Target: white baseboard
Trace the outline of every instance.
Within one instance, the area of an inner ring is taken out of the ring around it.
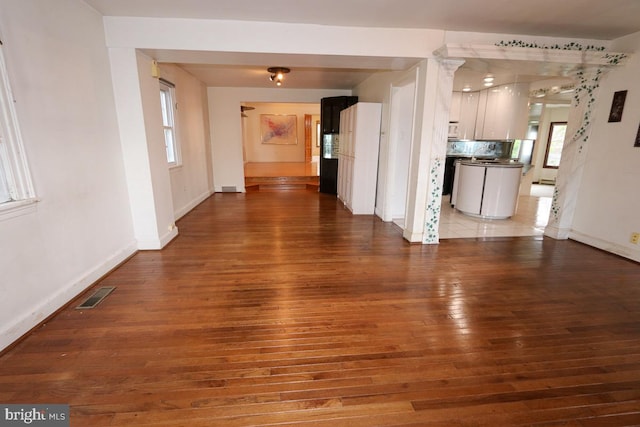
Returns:
[[[178,229],[175,225],[171,225],[169,229],[162,235],[157,237],[155,235],[151,238],[137,239],[137,250],[160,250],[176,237],[177,237],[178,233]]]
[[[161,249],[165,246],[176,237],[178,236],[178,228],[174,225],[171,230],[170,230],[162,236],[160,238],[160,248],[156,249]]]
[[[105,260],[66,285],[56,292],[46,296],[44,301],[36,302],[36,306],[26,309],[24,314],[7,325],[2,325],[0,332],[0,350],[4,349],[20,338],[68,303],[133,254],[137,251],[136,241],[131,243],[110,256]]]
[[[423,238],[423,232],[417,233],[409,231],[411,230],[405,229],[403,233],[403,235],[404,239],[412,243],[421,243]]]
[[[545,228],[544,235],[550,237],[557,240],[565,240],[569,238],[571,230],[567,228],[561,228],[554,226],[549,225]]]
[[[213,194],[213,191],[208,190],[203,193],[190,202],[185,206],[177,210],[174,214],[175,219],[177,220],[181,218]]]
[[[624,246],[614,243],[606,241],[587,235],[574,231],[569,234],[569,238],[585,244],[620,256],[640,263],[640,251],[634,251]]]

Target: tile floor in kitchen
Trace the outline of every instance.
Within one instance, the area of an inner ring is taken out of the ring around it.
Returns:
[[[530,196],[520,196],[516,213],[512,218],[500,220],[488,220],[465,215],[451,207],[449,196],[443,196],[441,211],[439,234],[441,239],[458,238],[496,237],[515,236],[542,236],[547,223],[551,206],[554,186],[550,185],[539,185],[533,184]]]

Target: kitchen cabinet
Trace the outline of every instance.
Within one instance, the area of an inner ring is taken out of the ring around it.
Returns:
[[[479,92],[478,105],[475,128],[475,139],[486,140],[509,140],[526,138],[529,104],[529,83],[515,83],[490,88]]]
[[[341,96],[337,97],[321,98],[321,134],[319,192],[336,195],[337,191],[338,157],[337,153],[339,149],[340,112],[344,109],[356,103],[359,98],[356,96]]]
[[[522,163],[507,161],[500,162],[478,161],[467,160],[457,163],[455,175],[454,190],[452,201],[456,209],[468,215],[492,219],[505,219],[514,215],[517,207],[519,188],[523,165]]]
[[[340,96],[336,97],[321,98],[321,128],[323,134],[338,134],[340,129],[340,112],[344,109],[356,103],[358,98],[353,96]]]
[[[377,183],[378,160],[382,106],[378,103],[365,103],[359,102],[341,112],[340,152],[338,160],[338,182],[337,189],[338,197],[353,214],[374,214]]]
[[[456,123],[460,121],[461,105],[462,96],[463,92],[453,92],[452,95],[450,109],[449,120],[450,124],[452,122]]]
[[[479,92],[453,92],[449,118],[450,126],[450,130],[449,137],[457,139],[468,140],[474,139],[475,135],[476,118],[478,109]],[[456,124],[453,128],[451,124]],[[456,131],[450,131],[453,129]]]

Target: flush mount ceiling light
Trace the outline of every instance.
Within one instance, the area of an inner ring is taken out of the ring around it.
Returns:
[[[471,91],[471,87],[467,85],[468,86],[466,86],[461,90],[464,92],[469,92]]]
[[[281,86],[284,76],[284,74],[290,73],[290,69],[285,67],[271,67],[266,70],[270,73],[270,79],[271,81],[275,81],[277,86]]]
[[[493,83],[494,79],[494,76],[491,74],[487,74],[483,79],[485,83]]]

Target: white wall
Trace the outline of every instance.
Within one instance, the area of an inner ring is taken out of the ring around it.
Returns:
[[[594,121],[587,154],[587,160],[577,201],[570,237],[580,241],[640,262],[640,246],[631,244],[629,240],[631,232],[640,232],[640,198],[638,188],[640,181],[640,148],[632,146],[639,130],[640,104],[640,33],[613,42],[612,51],[635,51],[635,55],[631,59],[628,64],[607,74],[601,82],[597,101],[594,108]],[[614,91],[628,90],[622,121],[617,123],[607,123]]]
[[[304,118],[305,114],[314,115],[320,115],[320,106],[319,101],[315,103],[245,103],[256,109],[244,112],[247,117],[241,118],[245,127],[244,142],[246,162],[305,162],[305,137]],[[262,144],[261,137],[260,119],[262,114],[289,115],[296,115],[297,145]],[[311,135],[315,135],[315,123]]]
[[[113,77],[112,81],[129,196],[135,236],[139,249],[159,249],[163,247],[177,235],[169,174],[159,98],[159,80],[151,75],[152,59],[138,51],[130,48],[113,48],[109,50],[110,63]]]
[[[193,76],[174,64],[160,64],[161,77],[175,84],[175,94],[177,106],[176,125],[176,132],[180,147],[181,165],[170,169],[171,189],[174,213],[177,220],[209,196],[213,191],[211,171],[211,161],[207,95],[206,86]]]
[[[136,250],[113,98],[109,63],[102,26],[102,17],[79,0],[22,0],[0,3],[0,27],[21,130],[39,201],[35,212],[0,221],[0,349],[5,347],[44,319]]]
[[[302,90],[278,88],[269,89],[209,87],[208,92],[211,134],[214,181],[214,188],[215,192],[221,192],[224,187],[235,187],[237,191],[244,192],[244,179],[242,137],[242,127],[240,111],[241,104],[257,102],[290,103],[317,103],[324,97],[351,95],[351,91],[339,90]]]

